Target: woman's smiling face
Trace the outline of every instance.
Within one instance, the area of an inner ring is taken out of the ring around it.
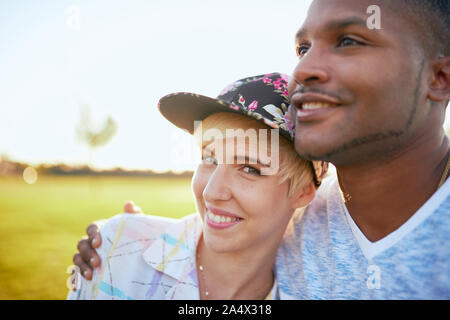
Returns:
[[[300,202],[295,195],[288,197],[289,187],[289,181],[280,182],[280,175],[261,175],[261,170],[264,165],[257,159],[250,161],[248,152],[251,148],[251,142],[245,140],[246,148],[236,148],[236,159],[248,159],[244,161],[236,161],[232,163],[218,161],[217,150],[218,146],[226,149],[228,144],[232,143],[233,138],[214,142],[204,147],[202,151],[202,161],[195,172],[192,182],[192,187],[198,212],[204,221],[203,234],[205,245],[216,252],[233,252],[243,250],[256,245],[272,243],[277,244],[283,233],[295,209],[308,203]],[[284,157],[282,149],[279,158]],[[239,149],[245,150],[240,154]]]

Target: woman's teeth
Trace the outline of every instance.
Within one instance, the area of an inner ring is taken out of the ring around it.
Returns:
[[[216,223],[228,223],[240,220],[240,218],[235,217],[237,218],[227,216],[212,214],[214,213],[209,212],[208,214],[208,218],[212,221]]]
[[[302,109],[307,110],[312,110],[321,108],[334,107],[338,105],[334,104],[321,102],[309,102],[307,103],[303,103],[302,108]]]

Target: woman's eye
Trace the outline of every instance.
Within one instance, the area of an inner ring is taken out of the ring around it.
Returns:
[[[296,48],[296,53],[299,58],[303,57],[305,54],[306,56],[306,54],[309,49],[310,48],[306,45],[297,45]]]
[[[203,156],[202,162],[209,165],[216,165],[217,163],[217,161],[214,157],[210,156]]]
[[[257,175],[261,175],[261,172],[257,169],[253,167],[249,166],[245,166],[243,169],[244,172],[250,174]]]
[[[354,39],[348,37],[344,37],[342,38],[341,38],[338,44],[338,46],[344,47],[348,46],[357,45],[364,45],[363,43]]]

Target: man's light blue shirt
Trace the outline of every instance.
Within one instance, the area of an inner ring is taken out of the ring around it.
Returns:
[[[295,216],[289,225],[284,239],[277,253],[276,269],[281,299],[450,299],[450,179],[406,222],[399,228],[381,240],[371,243],[359,229],[347,211],[336,177],[329,177],[319,189],[315,199],[303,214]]]

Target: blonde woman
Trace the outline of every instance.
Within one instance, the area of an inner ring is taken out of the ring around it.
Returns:
[[[119,215],[108,220],[100,229],[102,244],[97,250],[102,265],[95,270],[91,282],[77,275],[76,290],[69,293],[69,299],[278,299],[278,288],[274,270],[276,252],[287,225],[295,211],[308,205],[315,196],[315,191],[327,168],[322,162],[311,162],[301,159],[294,150],[292,132],[287,114],[287,76],[274,73],[239,80],[229,86],[215,99],[188,93],[171,94],[160,100],[159,109],[166,118],[177,126],[195,134],[202,150],[202,161],[198,166],[191,181],[197,212],[179,220],[146,215]],[[202,120],[201,126],[195,127],[194,120]],[[248,132],[258,132],[250,139]],[[78,256],[77,265],[83,265]]]

